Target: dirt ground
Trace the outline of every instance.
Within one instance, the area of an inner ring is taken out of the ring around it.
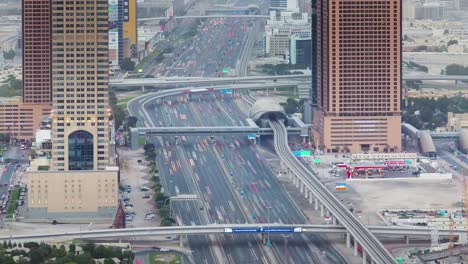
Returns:
[[[138,227],[159,226],[160,221],[161,221],[158,215],[152,220],[144,220],[145,216],[148,212],[152,212],[157,213],[157,212],[154,200],[154,192],[151,188],[153,184],[150,179],[149,170],[149,162],[146,161],[144,155],[144,150],[140,149],[139,150],[121,149],[119,151],[119,155],[124,158],[122,162],[121,180],[121,184],[123,187],[130,185],[132,190],[129,196],[130,198],[130,202],[133,206],[134,210],[136,214],[132,222],[127,222],[127,227]],[[150,188],[150,190],[146,192],[140,191],[142,184]],[[150,195],[149,199],[141,198],[146,194]]]

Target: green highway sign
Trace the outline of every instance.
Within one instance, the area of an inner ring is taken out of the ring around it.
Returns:
[[[230,69],[228,68],[223,68],[222,72],[225,73],[229,73],[230,71]]]

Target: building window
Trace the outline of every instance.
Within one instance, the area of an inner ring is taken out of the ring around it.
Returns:
[[[90,132],[79,130],[70,134],[68,139],[69,143],[68,145],[69,153],[69,170],[94,170],[94,159],[93,136]]]

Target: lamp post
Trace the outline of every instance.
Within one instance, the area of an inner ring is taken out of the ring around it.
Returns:
[[[267,225],[268,229],[267,236],[267,245],[271,244],[270,243],[270,228],[268,226],[270,223],[270,209],[273,207],[268,206],[267,208],[266,206],[267,212]]]

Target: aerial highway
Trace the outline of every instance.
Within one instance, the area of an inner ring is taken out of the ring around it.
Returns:
[[[294,75],[265,76],[232,77],[165,77],[137,79],[114,79],[109,82],[110,86],[115,88],[124,87],[158,86],[171,85],[196,85],[205,84],[210,85],[229,84],[243,82],[254,82],[265,81],[303,79],[310,79],[310,75],[299,75]],[[176,69],[171,69],[171,71],[180,70],[188,70],[185,68],[180,68]],[[200,74],[203,70],[200,70]]]
[[[306,186],[324,204],[339,221],[345,227],[358,243],[362,245],[364,249],[374,262],[378,263],[396,263],[396,260],[377,238],[371,233],[367,227],[362,224],[352,212],[325,187],[316,177],[311,169],[306,167],[293,156],[289,148],[286,128],[282,123],[273,120],[270,122],[275,134],[274,146],[277,153],[280,157],[294,173]]]
[[[207,235],[214,234],[232,236],[244,236],[247,234],[264,234],[270,232],[276,234],[289,234],[299,236],[302,234],[325,234],[329,233],[338,234],[343,234],[347,232],[343,226],[337,225],[285,224],[269,223],[271,224],[214,224],[206,225],[153,227],[135,228],[115,229],[85,230],[73,232],[64,232],[32,234],[0,235],[0,241],[10,240],[15,241],[31,241],[56,240],[60,238],[69,240],[74,239],[124,238],[133,237],[158,236],[163,236],[176,235],[180,236],[187,235]],[[375,235],[388,236],[412,236],[430,238],[432,230],[424,227],[375,226],[368,227]],[[440,235],[449,236],[451,231],[445,229],[438,230]],[[454,235],[461,235],[464,233],[461,229],[453,232]]]

